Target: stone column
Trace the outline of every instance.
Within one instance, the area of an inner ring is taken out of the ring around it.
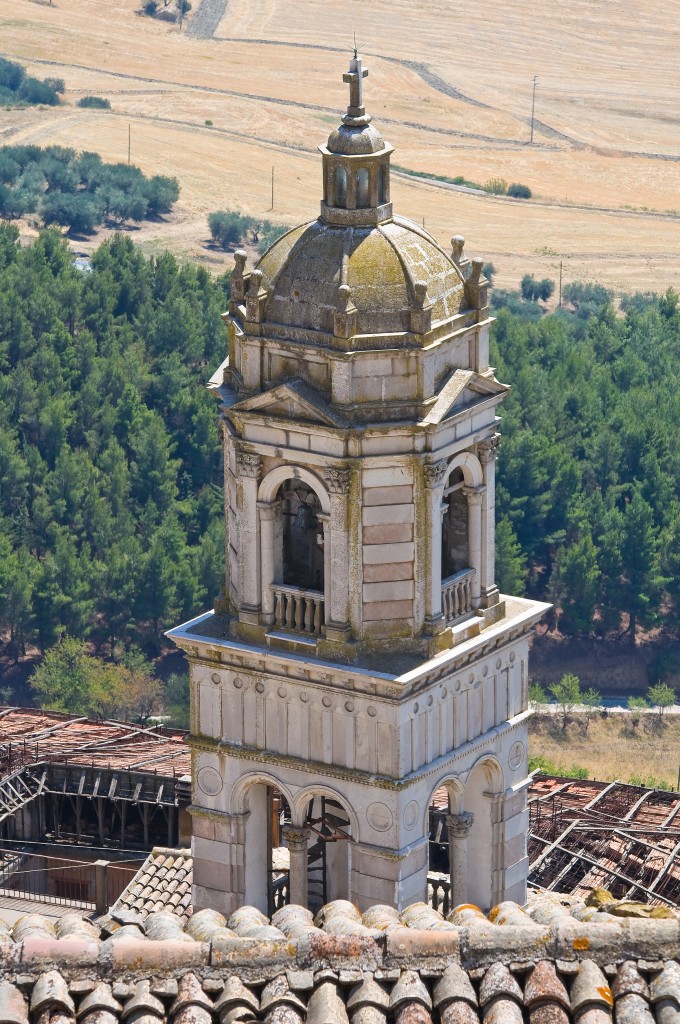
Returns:
[[[468,545],[470,564],[475,571],[472,589],[472,604],[475,608],[480,606],[482,566],[482,504],[485,490],[484,486],[476,487],[465,486],[463,490],[467,498],[468,506]]]
[[[329,468],[324,473],[324,478],[330,494],[330,516],[328,521],[324,521],[324,544],[325,552],[324,565],[326,638],[343,641],[349,636],[349,547],[348,524],[348,497],[350,485],[350,471],[346,468]]]
[[[448,467],[446,460],[442,460],[436,463],[424,465],[425,496],[427,504],[426,523],[415,526],[416,530],[424,528],[427,532],[426,547],[428,554],[426,570],[425,619],[426,625],[432,630],[442,618],[441,599],[442,523],[442,487]]]
[[[238,527],[239,620],[257,624],[261,600],[260,546],[258,540],[257,494],[262,462],[259,454],[247,450],[239,445],[236,449]]]
[[[309,828],[302,826],[286,825],[281,832],[288,845],[290,859],[289,880],[289,903],[306,907],[308,900],[308,862],[307,855],[310,832]]]
[[[495,581],[495,463],[500,443],[500,434],[495,434],[478,444],[477,453],[482,466],[484,487],[485,487],[482,504],[481,526],[482,530],[481,585],[481,603],[483,607],[489,607],[497,603],[499,593]]]
[[[445,816],[448,834],[449,848],[449,864],[451,883],[451,906],[454,908],[468,901],[468,837],[473,821],[473,814],[469,812],[462,812],[458,814],[449,814]]]
[[[261,602],[264,625],[272,625],[274,617],[274,596],[270,585],[275,582],[282,582],[275,580],[275,541],[276,525],[281,512],[280,502],[276,501],[271,503],[257,502],[260,525],[261,584],[262,588]]]

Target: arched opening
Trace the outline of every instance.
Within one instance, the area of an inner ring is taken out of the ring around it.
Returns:
[[[490,908],[494,902],[494,851],[492,814],[494,797],[492,791],[493,783],[488,765],[478,763],[472,770],[465,785],[465,806],[473,815],[467,842],[468,870],[468,901],[484,910]]]
[[[324,593],[324,550],[323,527],[319,517],[322,510],[320,501],[314,490],[300,479],[289,479],[280,486],[277,497],[280,502],[281,515],[282,567],[282,582],[286,585]]]
[[[306,844],[298,870],[302,870],[306,877],[307,906],[315,913],[328,902],[338,899],[351,899],[351,887],[350,883],[352,830],[349,812],[334,795],[321,792],[310,797],[303,809]],[[291,872],[293,869],[293,854],[291,850]]]
[[[366,208],[370,206],[369,173],[367,168],[360,168],[356,174],[356,208]]]
[[[461,468],[456,468],[452,472],[444,492],[444,511],[442,517],[442,557],[441,574],[443,580],[469,567],[468,548],[468,505],[464,489],[464,476]]]
[[[282,834],[285,821],[290,821],[290,811],[286,799],[278,789],[264,781],[256,781],[247,790],[245,803],[248,813],[245,819],[244,896],[245,905],[254,906],[269,916],[289,902],[289,872]]]
[[[379,169],[378,174],[378,204],[381,205],[388,202],[388,184],[389,180],[388,175],[388,164],[382,164]]]
[[[347,204],[347,186],[348,182],[346,169],[342,166],[336,166],[334,176],[334,206],[346,208]]]

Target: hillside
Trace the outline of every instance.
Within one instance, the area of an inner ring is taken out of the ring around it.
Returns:
[[[206,213],[225,207],[291,224],[316,215],[321,169],[315,149],[346,103],[342,77],[354,30],[371,69],[366,102],[394,146],[400,167],[481,181],[495,176],[529,185],[536,197],[528,202],[461,193],[445,185],[394,175],[393,197],[399,211],[424,222],[444,244],[454,232],[468,236],[470,248],[496,264],[498,286],[516,285],[524,271],[556,278],[562,260],[565,280],[596,279],[617,290],[664,289],[678,280],[680,265],[680,211],[676,210],[680,127],[674,99],[680,73],[674,61],[680,30],[668,5],[646,9],[632,0],[578,0],[567,8],[557,3],[507,5],[491,0],[480,17],[468,18],[441,0],[424,8],[400,0],[332,5],[309,1],[292,7],[277,0],[206,0],[189,18],[189,32],[139,13],[136,0],[117,0],[105,6],[89,0],[26,1],[21,7],[0,0],[3,55],[24,60],[31,75],[59,75],[67,84],[63,104],[55,109],[0,110],[0,141],[54,143],[99,151],[105,160],[126,160],[129,129],[132,159],[145,173],[177,176],[182,190],[180,204],[164,223],[143,226],[134,235],[148,252],[165,247],[220,267],[226,260],[207,248]],[[111,101],[112,111],[82,110],[74,105],[83,95],[102,95]],[[538,75],[534,145],[528,145],[533,75]],[[274,211],[270,211],[272,167],[275,172]]]

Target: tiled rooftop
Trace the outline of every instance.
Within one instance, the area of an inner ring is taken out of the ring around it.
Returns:
[[[143,919],[156,912],[167,911],[185,920],[191,916],[191,890],[193,875],[193,862],[190,849],[171,849],[156,847],[151,852],[142,866],[123,892],[114,906],[113,911],[134,911]]]
[[[188,775],[191,770],[190,752],[184,741],[184,733],[142,727],[124,723],[95,721],[70,715],[31,709],[1,708],[0,713],[0,769],[3,775],[20,765],[49,761],[67,761],[72,764],[94,765],[114,769],[158,772],[165,775]]]
[[[424,904],[415,905],[400,915],[390,907],[373,907],[362,915],[350,904],[339,900],[324,907],[314,922],[310,912],[294,905],[280,909],[271,919],[246,906],[226,920],[212,909],[198,911],[187,922],[168,913],[151,913],[145,919],[131,911],[114,912],[94,925],[77,917],[63,917],[56,925],[33,915],[0,933],[0,1023],[5,1024],[162,1024],[235,1024],[241,1020],[269,1024],[464,1024],[571,1024],[676,1024],[680,1019],[680,922],[677,917],[658,920],[633,920],[612,916],[576,902],[566,907],[553,898],[534,897],[527,912],[513,904],[502,904],[486,918],[472,906],[458,908],[448,921]]]

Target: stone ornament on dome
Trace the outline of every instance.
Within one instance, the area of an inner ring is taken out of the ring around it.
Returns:
[[[343,75],[343,82],[348,83],[350,87],[350,98],[347,112],[342,119],[345,124],[353,126],[368,124],[372,118],[366,114],[363,102],[363,79],[368,76],[368,69],[363,67],[362,61],[355,46],[353,57],[350,61],[349,71]]]

